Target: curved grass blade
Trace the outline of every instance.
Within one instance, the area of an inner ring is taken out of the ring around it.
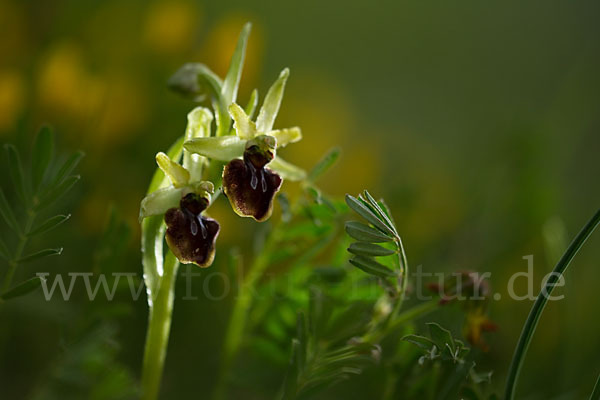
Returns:
[[[21,161],[17,150],[15,146],[11,144],[6,144],[5,147],[9,163],[10,174],[12,179],[15,186],[16,191],[18,195],[23,202],[27,202],[28,198],[28,192],[26,188],[26,184],[22,167]]]
[[[290,359],[284,383],[282,392],[280,398],[282,400],[291,400],[296,398],[297,388],[297,384],[299,372],[299,362],[300,350],[301,344],[295,337],[292,341],[292,350]]]
[[[341,149],[337,147],[334,147],[326,154],[323,157],[313,168],[309,173],[308,178],[311,182],[315,182],[317,180],[335,164],[339,158],[341,154]]]
[[[392,236],[396,236],[394,230],[390,227],[385,222],[366,206],[363,202],[356,198],[348,194],[345,197],[347,205],[357,213],[364,218],[376,228],[384,233]]]
[[[252,119],[256,110],[258,105],[259,97],[258,90],[254,89],[251,94],[250,98],[244,110],[248,117]]]
[[[388,256],[396,253],[396,250],[389,249],[373,243],[359,241],[360,242],[351,243],[348,249],[349,252],[356,255],[371,256]]]
[[[596,383],[592,393],[589,400],[600,400],[600,376],[599,376]]]
[[[532,308],[521,333],[510,367],[507,379],[504,398],[508,400],[514,399],[516,386],[525,356],[534,334],[540,318],[550,295],[556,284],[582,246],[595,229],[600,222],[600,209],[594,215],[587,223],[575,238],[561,258],[554,269],[552,274],[545,284],[541,292],[538,296]]]
[[[394,276],[394,272],[390,269],[371,258],[363,256],[357,256],[349,260],[351,264],[352,264],[365,272],[376,276],[385,278],[389,277]]]
[[[56,249],[45,249],[31,254],[23,257],[16,261],[19,263],[31,262],[39,259],[42,258],[55,255],[59,255],[63,252],[63,248],[58,248]]]
[[[55,228],[70,218],[71,214],[65,215],[57,215],[50,218],[32,230],[28,235],[30,237],[47,232]]]
[[[32,188],[35,193],[43,180],[52,158],[54,143],[52,129],[48,126],[43,126],[37,135],[32,152],[32,167],[31,176]]]
[[[394,238],[390,236],[386,235],[375,229],[367,225],[360,222],[354,221],[350,221],[345,224],[345,229],[348,235],[357,240],[372,243],[390,242],[394,240]]]
[[[85,155],[82,151],[77,151],[70,156],[65,162],[57,173],[52,181],[51,186],[59,185],[63,181],[65,177],[69,176],[74,170],[80,162]]]
[[[15,231],[20,233],[20,228],[12,209],[6,198],[2,189],[0,187],[0,213],[9,227]]]
[[[30,293],[37,289],[41,284],[43,278],[36,276],[21,283],[17,285],[8,291],[0,295],[0,299],[7,300],[25,295]]]

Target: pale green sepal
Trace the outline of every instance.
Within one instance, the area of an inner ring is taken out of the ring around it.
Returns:
[[[242,157],[245,149],[246,140],[242,140],[236,136],[224,136],[220,137],[195,138],[184,143],[184,148],[189,151],[215,160],[227,162],[233,159]]]
[[[164,173],[160,168],[156,168],[152,178],[151,183],[148,188],[147,194],[151,193],[160,188],[166,187],[171,184],[169,180]],[[184,136],[180,136],[172,145],[167,152],[168,157],[176,162],[180,161],[183,151],[183,145],[185,138]]]
[[[288,144],[292,143],[296,143],[302,139],[302,135],[301,131],[299,127],[294,127],[278,130],[273,130],[268,133],[269,136],[273,136],[276,139],[278,148],[284,147]]]
[[[163,215],[169,208],[178,207],[180,200],[181,200],[184,188],[176,188],[171,186],[154,191],[149,194],[141,201],[139,217],[140,221],[147,217],[157,215]]]
[[[275,157],[267,166],[267,167],[278,173],[282,178],[292,181],[301,181],[306,179],[306,172],[302,169],[284,160],[279,157]]]
[[[251,94],[250,98],[245,108],[245,113],[250,117],[248,118],[252,119],[257,108],[258,104],[259,97],[257,89],[254,89]]]
[[[187,185],[190,179],[190,174],[184,167],[177,163],[171,160],[165,153],[159,152],[156,156],[156,161],[159,167],[171,181],[175,187],[181,187]]]
[[[271,131],[276,117],[279,110],[285,87],[286,82],[289,75],[289,69],[285,68],[280,74],[279,77],[270,88],[266,96],[257,118],[256,125],[257,130],[260,132],[266,133]]]
[[[221,92],[225,104],[229,104],[236,101],[239,84],[243,68],[246,48],[247,43],[251,28],[251,23],[246,23],[243,28],[239,36],[235,50],[230,62],[230,66],[224,81]]]
[[[236,103],[232,103],[229,107],[229,113],[234,121],[234,126],[236,133],[239,138],[243,140],[247,140],[251,139],[256,136],[257,132],[255,124],[240,106]]]

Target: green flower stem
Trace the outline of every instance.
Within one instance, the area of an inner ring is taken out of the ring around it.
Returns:
[[[255,258],[239,290],[240,292],[235,300],[230,318],[224,343],[223,353],[216,384],[213,394],[213,399],[218,400],[225,398],[225,390],[229,372],[232,364],[242,342],[242,337],[246,326],[248,313],[252,302],[252,298],[257,282],[262,276],[265,270],[269,265],[269,259],[279,240],[279,229],[281,225],[280,220],[269,235],[261,252]]]
[[[398,236],[395,237],[395,242],[397,249],[398,261],[400,268],[402,282],[401,283],[401,292],[387,321],[387,325],[391,324],[397,317],[402,307],[406,294],[407,287],[408,281],[408,263],[407,258],[401,238]]]
[[[12,258],[8,264],[8,269],[3,281],[1,293],[6,292],[10,287],[15,273],[18,265],[18,261],[21,257],[24,249],[27,242],[28,234],[30,233],[33,223],[35,219],[35,212],[28,208],[27,213],[27,217],[24,230],[20,234],[19,240],[15,249],[15,252]]]
[[[589,400],[600,400],[600,376],[599,376],[596,383],[592,393]]]
[[[149,310],[149,323],[147,333],[144,356],[141,385],[142,393],[141,400],[155,400],[158,396],[168,342],[170,330],[174,296],[174,286],[176,279],[179,263],[175,256],[168,250],[164,264],[164,273],[154,299]]]
[[[519,375],[525,356],[534,334],[540,318],[550,295],[555,285],[565,271],[576,254],[600,222],[600,211],[599,209],[583,228],[576,237],[563,255],[554,269],[552,274],[545,284],[541,292],[538,296],[532,308],[524,326],[515,351],[510,367],[506,384],[504,400],[510,400],[514,399],[515,391]]]
[[[432,299],[411,308],[399,314],[389,322],[385,329],[377,331],[373,331],[364,336],[363,339],[365,342],[378,343],[386,336],[398,328],[410,321],[428,314],[436,310],[440,306],[439,299]]]

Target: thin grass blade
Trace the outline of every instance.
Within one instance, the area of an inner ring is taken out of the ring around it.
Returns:
[[[510,367],[506,383],[504,396],[505,400],[510,400],[514,399],[516,387],[524,359],[540,319],[549,297],[556,284],[575,256],[600,222],[600,210],[598,210],[582,229],[567,249],[555,267],[551,276],[546,282],[542,291],[538,296],[523,327]]]

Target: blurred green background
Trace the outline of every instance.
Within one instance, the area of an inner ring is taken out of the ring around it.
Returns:
[[[0,0],[0,140],[17,144],[27,154],[37,128],[45,121],[54,124],[61,150],[82,149],[87,155],[81,169],[82,181],[61,212],[72,210],[73,218],[46,241],[66,247],[62,257],[21,268],[20,279],[38,272],[94,271],[101,263],[116,271],[141,272],[137,210],[155,166],[154,155],[183,133],[191,104],[166,90],[166,80],[183,62],[204,62],[221,76],[225,73],[239,31],[246,20],[254,22],[239,98],[243,104],[255,86],[263,93],[284,66],[290,68],[291,76],[277,126],[302,126],[305,140],[286,151],[286,159],[309,168],[333,145],[343,148],[343,160],[327,177],[322,187],[332,194],[356,193],[364,187],[389,201],[403,236],[411,265],[435,272],[468,269],[492,272],[492,289],[504,294],[509,275],[526,269],[525,255],[534,254],[536,293],[542,276],[551,270],[558,257],[548,238],[563,247],[600,204],[600,4],[596,1],[378,1],[217,1],[12,1]],[[146,319],[145,301],[93,304],[77,294],[74,301],[44,301],[41,292],[0,309],[0,399],[42,398],[54,374],[70,374],[65,353],[91,351],[79,333],[95,328],[108,362],[121,367],[115,379],[136,379],[141,362]],[[600,283],[600,237],[594,236],[575,261],[567,278],[566,300],[551,304],[544,316],[525,365],[520,392],[532,399],[579,398],[590,391],[600,368],[600,328],[598,290]],[[220,342],[230,303],[230,298],[217,302],[203,300],[177,303],[163,389],[169,398],[201,398],[214,378]],[[494,385],[501,387],[516,341],[532,302],[505,299],[491,303],[490,315],[500,330],[487,338],[491,350],[482,357],[484,368],[494,369]],[[252,224],[237,220],[223,200],[212,211],[223,227],[240,225],[241,229],[223,229],[218,246],[248,245]],[[102,241],[110,209],[116,211],[124,223],[112,228],[120,231],[116,245]],[[88,321],[108,312],[115,323],[100,325]],[[224,270],[225,259],[218,257],[213,268]],[[366,398],[367,394],[354,391],[347,398]],[[518,289],[524,294],[525,282],[519,281]]]

